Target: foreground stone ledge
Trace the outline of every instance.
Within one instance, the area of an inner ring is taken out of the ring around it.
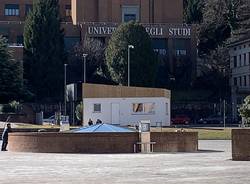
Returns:
[[[134,153],[134,145],[138,142],[140,142],[139,133],[135,132],[129,133],[77,133],[43,132],[34,132],[30,133],[28,132],[26,133],[10,133],[9,137],[9,141],[8,150],[15,152],[26,152],[49,153]],[[198,132],[151,132],[151,141],[156,142],[154,146],[154,152],[194,152],[198,150]]]
[[[233,129],[232,132],[232,159],[236,161],[250,161],[250,129]]]
[[[156,142],[155,146],[154,147],[154,152],[194,152],[198,151],[198,132],[152,132],[151,135],[151,141]]]

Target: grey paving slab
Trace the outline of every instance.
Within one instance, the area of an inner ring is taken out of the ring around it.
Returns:
[[[246,184],[250,183],[250,162],[239,162],[231,161],[231,141],[199,141],[199,147],[201,151],[197,153],[155,154],[102,154],[98,155],[84,154],[48,154],[26,153],[0,152],[0,184],[15,183],[13,184],[61,183],[70,184],[87,183],[94,184],[99,183],[104,184],[108,183],[130,184],[138,183],[149,184],[164,184],[162,183],[172,184]]]

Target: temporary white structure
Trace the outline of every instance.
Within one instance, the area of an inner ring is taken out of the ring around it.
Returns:
[[[138,125],[138,122],[142,120],[150,120],[151,126],[155,126],[159,125],[164,126],[170,126],[170,97],[171,95],[169,90],[164,89],[135,87],[117,86],[106,85],[88,84],[84,83],[83,86],[83,117],[83,124],[86,126],[90,118],[94,122],[100,119],[103,123],[114,124],[124,126],[132,125],[130,126]]]

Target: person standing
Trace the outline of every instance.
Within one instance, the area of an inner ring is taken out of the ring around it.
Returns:
[[[7,151],[7,148],[6,150],[8,143],[8,135],[10,131],[11,133],[11,124],[9,123],[7,123],[7,125],[4,130],[2,136],[2,142],[3,140],[2,145],[1,151]]]
[[[90,119],[89,118],[88,124],[89,126],[93,125],[93,121]]]

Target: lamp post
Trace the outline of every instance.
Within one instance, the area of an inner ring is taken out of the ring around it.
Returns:
[[[130,85],[130,49],[134,49],[134,46],[132,45],[128,45],[128,88]]]
[[[83,83],[86,83],[86,58],[88,55],[89,54],[84,54],[82,55],[84,60],[83,59],[84,66],[82,78],[83,79]]]
[[[67,101],[67,86],[66,82],[67,78],[66,79],[67,69],[67,64],[64,64],[64,115],[66,116],[67,115],[66,110],[67,109],[66,107],[67,103],[66,105]]]

